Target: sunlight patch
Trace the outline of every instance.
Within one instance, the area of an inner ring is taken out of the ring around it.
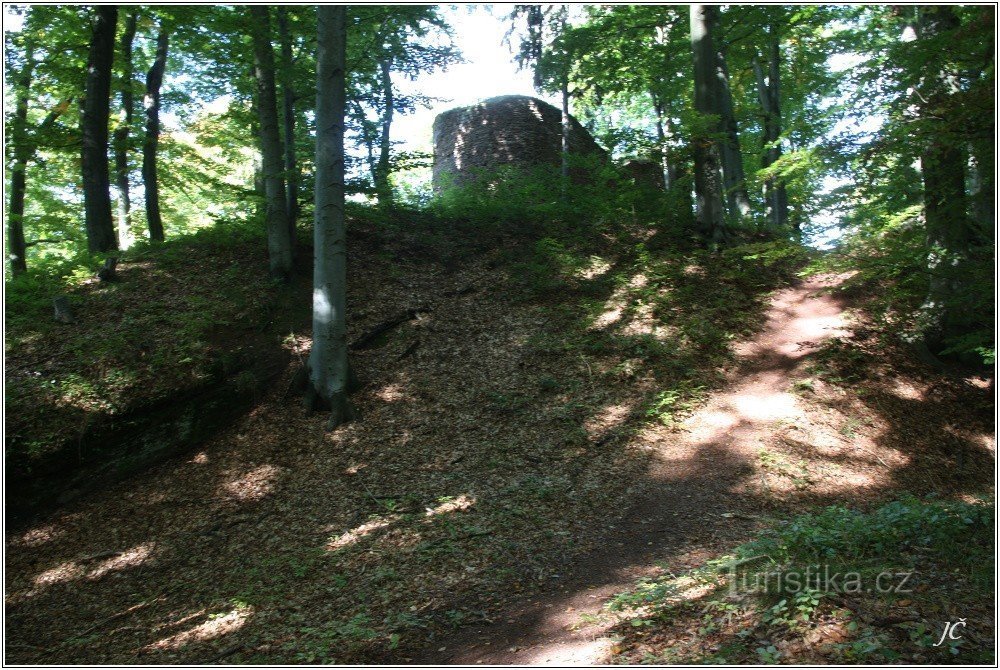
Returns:
[[[578,278],[590,280],[601,276],[608,272],[613,267],[610,263],[601,257],[596,255],[590,257],[588,265],[582,268],[575,273]]]
[[[404,399],[407,397],[400,383],[390,383],[375,393],[376,397],[386,402],[396,402]]]
[[[235,479],[223,485],[223,489],[229,496],[242,501],[252,501],[261,499],[273,491],[275,482],[281,473],[281,468],[267,464],[258,467]]]
[[[87,574],[87,579],[99,579],[109,572],[139,566],[151,556],[155,547],[155,543],[150,542],[140,544],[117,555],[105,560],[94,569]]]
[[[390,526],[398,517],[393,517],[377,519],[367,522],[336,537],[330,539],[325,548],[328,551],[332,551],[337,550],[355,543],[364,537],[376,531]]]
[[[68,561],[43,572],[33,578],[32,582],[37,586],[46,586],[58,583],[67,582],[82,577],[84,573],[84,568],[74,561]]]
[[[592,325],[592,327],[600,329],[605,328],[618,321],[622,318],[623,312],[623,306],[618,306],[609,308],[595,319]]]
[[[774,420],[794,415],[796,411],[796,400],[793,395],[786,393],[776,393],[774,394],[743,394],[735,397],[732,402],[737,411],[745,417],[758,420]]]
[[[18,538],[17,543],[31,547],[35,547],[48,542],[64,534],[66,530],[53,524],[50,524],[31,529]]]
[[[192,628],[144,647],[144,651],[177,650],[192,643],[212,640],[232,633],[242,628],[250,618],[252,611],[249,607],[233,610],[223,614],[210,615],[208,620]]]
[[[892,391],[898,397],[911,400],[923,400],[923,392],[911,384],[901,379],[894,379]]]
[[[597,413],[597,415],[587,420],[584,425],[591,439],[599,437],[615,427],[622,424],[630,415],[632,406],[624,404],[613,404],[605,407]]]
[[[468,509],[475,504],[475,498],[463,494],[452,500],[448,500],[432,508],[430,507],[425,508],[425,516],[431,517],[436,515]]]

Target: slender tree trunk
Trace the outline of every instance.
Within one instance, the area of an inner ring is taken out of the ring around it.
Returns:
[[[295,126],[295,107],[296,97],[293,81],[293,67],[294,61],[292,43],[288,23],[287,10],[286,6],[278,6],[277,10],[283,67],[281,72],[283,108],[284,144],[284,158],[286,185],[286,204],[293,249],[296,241],[295,227],[299,213],[298,190],[299,176],[296,157]]]
[[[700,235],[714,247],[725,242],[726,235],[724,212],[722,198],[721,158],[718,137],[721,131],[719,119],[716,66],[717,58],[711,36],[713,13],[704,5],[691,4],[690,9],[690,32],[694,64],[695,108],[702,119],[692,139],[695,164],[696,217]]]
[[[571,128],[569,106],[568,73],[564,73],[561,85],[561,175],[564,180],[568,180],[570,173],[570,140]]]
[[[781,127],[780,96],[780,46],[776,28],[772,24],[769,29],[769,51],[767,77],[766,82],[763,68],[757,58],[753,58],[753,67],[757,82],[758,96],[764,117],[763,128],[763,143],[762,168],[768,168],[779,160],[782,154],[780,143]],[[767,217],[771,227],[776,230],[782,230],[788,227],[788,203],[786,190],[783,181],[772,176],[764,181],[764,198],[767,209]]]
[[[391,205],[393,200],[392,188],[389,182],[391,151],[391,139],[390,132],[394,114],[394,97],[391,76],[391,58],[383,57],[379,62],[384,109],[381,121],[381,131],[379,147],[379,153],[375,173],[375,186],[380,205]]]
[[[134,114],[133,75],[132,57],[133,53],[133,42],[137,27],[137,10],[133,9],[128,12],[125,21],[125,27],[120,41],[121,61],[120,99],[122,110],[122,117],[114,136],[115,170],[118,194],[118,236],[120,248],[126,249],[130,246],[132,239],[130,226],[131,222],[131,213],[129,167],[128,153],[130,132]]]
[[[569,88],[570,66],[571,57],[569,53],[563,53],[565,61],[562,66],[561,89],[561,172],[565,189],[567,188],[570,174],[570,143],[571,127],[569,105]],[[567,27],[567,10],[564,5],[560,11],[560,33],[565,34]]]
[[[972,200],[972,215],[984,237],[988,237],[994,234],[995,220],[995,172],[994,168],[995,152],[993,138],[990,137],[984,141],[975,141],[971,143],[971,153],[975,168],[975,183],[971,192]]]
[[[327,428],[331,429],[354,417],[348,398],[349,370],[346,333],[346,258],[344,200],[344,121],[346,102],[346,14],[344,6],[321,5],[317,8],[318,20],[316,121],[316,173],[314,241],[313,340],[309,361],[310,382],[306,402],[311,408],[330,407],[331,413]]]
[[[117,242],[111,204],[108,154],[110,98],[116,27],[118,10],[116,5],[97,5],[92,10],[93,29],[91,38],[81,122],[82,144],[82,173],[86,230],[89,250],[93,252],[108,252],[117,248]]]
[[[11,167],[10,196],[7,221],[8,225],[8,256],[10,261],[12,274],[16,276],[26,272],[26,244],[24,232],[24,210],[26,187],[26,169],[32,152],[27,135],[27,120],[30,91],[35,63],[33,45],[29,42],[24,53],[25,63],[16,82],[17,87],[14,119],[10,128],[13,159]]]
[[[260,139],[266,203],[266,222],[271,276],[283,281],[287,280],[292,268],[292,249],[287,214],[284,183],[282,178],[283,166],[281,139],[279,135],[274,62],[268,6],[254,5],[249,8],[254,52],[254,72],[257,85],[257,106],[260,128]]]
[[[718,79],[719,111],[725,138],[721,148],[724,184],[729,212],[733,218],[742,219],[750,216],[751,210],[739,140],[738,129],[729,82],[729,74],[724,53],[721,49],[715,53],[717,60],[716,75]],[[714,15],[717,10],[714,6],[710,8],[714,23]]]
[[[377,180],[377,161],[374,147],[375,143],[374,130],[371,124],[367,119],[363,108],[357,100],[353,100],[352,103],[354,107],[359,123],[362,142],[366,151],[366,162],[373,187]]]
[[[142,176],[145,196],[145,208],[150,239],[155,242],[164,241],[164,230],[160,210],[157,165],[157,157],[160,129],[159,113],[160,109],[160,91],[165,71],[169,37],[167,28],[161,23],[157,37],[154,60],[147,74],[145,102],[146,124],[143,151]]]
[[[670,161],[668,151],[667,135],[665,130],[663,105],[655,91],[650,91],[655,112],[656,122],[657,143],[659,148],[659,155],[662,171],[662,176],[665,190],[669,191],[674,181],[672,178]]]

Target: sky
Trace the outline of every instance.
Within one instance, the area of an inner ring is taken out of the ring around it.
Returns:
[[[431,128],[436,115],[451,108],[468,105],[494,96],[514,94],[531,95],[559,105],[557,98],[537,94],[532,87],[532,74],[528,71],[518,71],[510,48],[503,44],[503,38],[510,25],[506,17],[512,5],[442,6],[442,14],[447,24],[454,27],[454,44],[468,62],[449,67],[447,71],[423,74],[414,81],[394,79],[399,88],[407,93],[418,91],[422,94],[442,99],[430,108],[418,109],[416,113],[399,117],[393,124],[393,136],[402,142],[401,148],[405,150],[428,150],[431,145]]]

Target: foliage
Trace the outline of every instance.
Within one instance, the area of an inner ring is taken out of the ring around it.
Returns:
[[[908,495],[867,513],[837,505],[769,525],[752,540],[735,548],[731,555],[719,557],[684,573],[645,580],[608,602],[609,612],[622,612],[629,626],[618,626],[634,639],[638,628],[698,623],[698,631],[687,647],[649,650],[650,641],[629,640],[629,653],[618,661],[634,658],[636,644],[643,644],[649,661],[660,663],[761,663],[798,662],[820,649],[827,662],[894,662],[917,651],[947,662],[956,656],[976,663],[986,651],[970,648],[969,640],[956,639],[940,646],[941,627],[929,619],[914,617],[897,624],[864,613],[897,606],[915,611],[936,611],[937,598],[947,597],[950,602],[971,605],[978,594],[991,588],[994,564],[993,503],[922,500]],[[845,589],[851,574],[858,575],[860,590]],[[740,591],[746,584],[754,584],[754,591]],[[707,594],[693,599],[689,594],[700,591]],[[755,575],[767,575],[769,579],[751,579]]]

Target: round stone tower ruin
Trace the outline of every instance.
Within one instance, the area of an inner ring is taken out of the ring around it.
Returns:
[[[560,166],[562,158],[561,111],[536,97],[509,95],[492,98],[470,106],[452,109],[437,115],[433,125],[434,160],[433,165],[433,184],[435,192],[469,183],[480,174],[491,172],[502,166],[522,166],[527,168],[546,165]],[[580,123],[571,117],[570,156],[595,156],[603,159],[608,156]]]

